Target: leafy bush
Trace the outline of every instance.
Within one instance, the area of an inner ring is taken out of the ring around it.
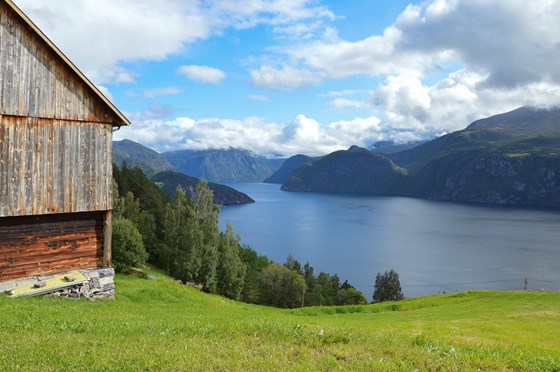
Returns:
[[[262,304],[285,308],[293,308],[302,306],[302,301],[305,288],[305,281],[303,276],[287,268],[287,267],[272,263],[263,270],[261,276],[261,302]]]
[[[113,263],[116,270],[119,271],[134,267],[140,267],[144,265],[148,257],[142,239],[142,237],[135,225],[128,219],[116,217],[113,221],[112,246],[113,250]]]

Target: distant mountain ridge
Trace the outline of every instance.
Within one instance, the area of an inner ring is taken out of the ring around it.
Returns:
[[[428,140],[420,140],[416,141],[411,141],[403,143],[399,143],[392,141],[381,141],[377,142],[368,149],[372,151],[383,154],[390,154],[407,150],[413,148],[422,144],[428,142]]]
[[[291,191],[336,192],[365,193],[373,193],[383,195],[392,195],[397,184],[407,173],[405,169],[399,167],[390,159],[384,156],[353,145],[349,150],[337,151],[307,164],[297,168],[290,177],[282,186],[282,190]]]
[[[246,150],[238,149],[187,150],[172,151],[161,154],[139,143],[129,140],[113,141],[113,161],[120,167],[124,161],[131,167],[138,167],[148,176],[165,171],[176,171],[193,177],[206,179],[207,181],[219,183],[238,182],[260,182],[269,177],[281,167],[286,159],[276,158],[269,159]]]
[[[305,155],[299,154],[289,158],[285,160],[280,168],[272,175],[263,181],[265,183],[270,183],[281,184],[285,183],[296,169],[304,164],[308,163],[314,159],[314,158]]]
[[[298,191],[362,192],[386,195],[401,195],[440,200],[501,204],[555,207],[560,207],[560,110],[523,107],[510,112],[475,121],[465,129],[438,138],[405,151],[385,155],[379,154],[375,161],[371,158],[360,166],[353,164],[357,160],[351,154],[352,148],[346,151],[336,152],[311,163],[304,171],[299,167],[283,185],[283,190]],[[390,160],[394,165],[381,167]],[[324,185],[327,179],[330,185],[327,191]],[[326,167],[324,159],[329,159]]]
[[[120,168],[125,161],[130,168],[139,168],[148,176],[164,171],[173,171],[174,169],[172,165],[162,156],[157,152],[139,143],[125,139],[125,140],[113,142],[113,162],[117,164]]]
[[[169,171],[166,171],[155,174],[151,179],[167,193],[171,198],[175,197],[177,186],[181,186],[188,196],[192,198],[195,194],[196,186],[200,180],[181,173]],[[232,205],[249,203],[253,203],[255,201],[247,195],[232,188],[224,185],[213,183],[208,183],[208,188],[214,193],[214,203],[222,205]]]
[[[176,171],[195,177],[205,179],[211,182],[223,183],[238,182],[261,182],[273,174],[281,165],[282,160],[271,160],[252,153],[250,151],[230,148],[225,150],[181,150],[163,153],[162,155],[169,161]]]

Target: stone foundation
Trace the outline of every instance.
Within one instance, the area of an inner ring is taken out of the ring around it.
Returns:
[[[36,294],[39,295],[48,295],[56,297],[77,298],[84,297],[90,299],[114,298],[115,292],[114,278],[115,272],[113,268],[95,268],[91,269],[87,269],[77,270],[87,279],[73,285],[70,283],[63,288],[55,289]],[[37,283],[46,281],[57,276],[64,275],[64,273],[57,273],[59,274],[44,276],[23,278],[0,283],[0,294],[4,293],[10,298],[10,291],[17,287],[26,286],[32,286]]]

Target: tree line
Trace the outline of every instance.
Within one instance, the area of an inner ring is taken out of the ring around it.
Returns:
[[[181,281],[198,287],[207,292],[250,303],[289,308],[304,306],[363,304],[368,303],[363,294],[346,281],[342,283],[339,276],[321,272],[317,275],[309,263],[302,265],[290,255],[282,266],[273,262],[267,257],[259,254],[249,246],[240,244],[240,238],[228,221],[225,231],[220,231],[219,224],[220,206],[214,203],[213,194],[204,180],[199,181],[191,199],[180,187],[172,200],[138,168],[130,168],[124,163],[121,168],[113,166],[114,189],[113,194],[113,262],[117,271],[127,271],[150,263],[165,270],[169,275]]]

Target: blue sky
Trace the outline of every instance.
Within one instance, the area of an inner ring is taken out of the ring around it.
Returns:
[[[527,105],[549,106],[558,104],[560,89],[560,3],[555,0],[431,0],[419,2],[392,0],[244,0],[15,0],[19,6],[132,121],[133,125],[116,133],[114,138],[135,140],[159,151],[237,147],[268,155],[290,156],[299,153],[318,155],[353,145],[369,146],[380,140],[406,141],[427,138],[463,128],[474,120]]]

